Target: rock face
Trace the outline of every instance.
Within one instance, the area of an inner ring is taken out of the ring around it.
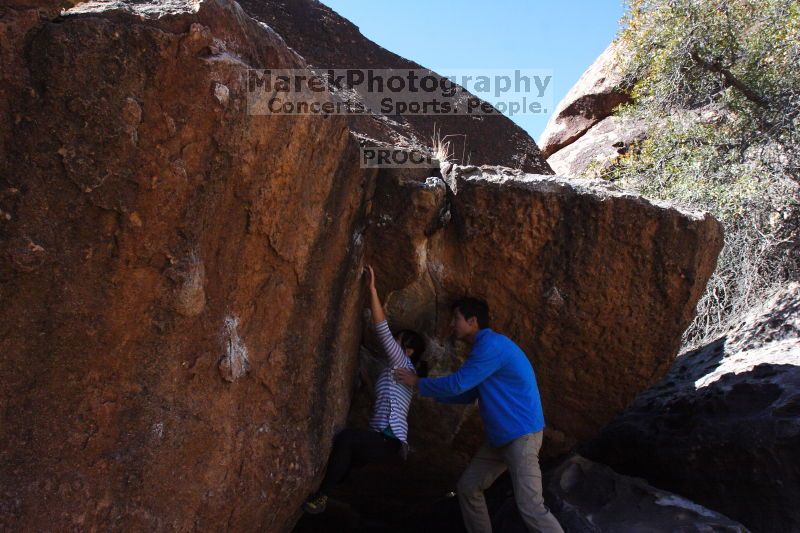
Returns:
[[[82,4],[56,23],[5,12],[4,73],[13,73],[4,87],[2,134],[0,277],[3,305],[0,317],[2,428],[0,451],[0,529],[8,531],[89,530],[161,531],[286,530],[325,460],[333,431],[345,422],[360,336],[361,223],[374,172],[358,167],[358,147],[343,116],[248,116],[243,107],[242,67],[301,66],[305,63],[273,31],[251,19],[233,2],[211,0],[200,3],[155,5]]]
[[[679,493],[736,519],[756,531],[795,531],[800,529],[800,457],[797,452],[800,447],[800,285],[794,283],[746,316],[724,336],[679,357],[663,380],[643,394],[594,441],[586,446],[585,453],[624,473],[645,477],[653,484]]]
[[[537,146],[527,133],[503,115],[475,116],[441,114],[437,115],[409,115],[382,117],[371,116],[356,117],[352,125],[353,131],[363,138],[383,140],[396,145],[404,145],[410,140],[424,145],[429,144],[435,128],[444,135],[452,135],[452,160],[464,163],[501,165],[521,169],[527,172],[546,174],[552,173]],[[241,6],[253,17],[268,24],[284,37],[289,45],[314,66],[324,68],[395,69],[401,72],[405,69],[426,69],[381,47],[363,36],[357,27],[317,0],[241,0]]]
[[[603,119],[575,141],[559,150],[548,158],[548,162],[556,173],[560,175],[589,177],[598,178],[615,163],[618,157],[628,152],[634,143],[645,138],[646,128],[641,123],[611,115]]]
[[[545,157],[549,157],[578,139],[604,118],[610,116],[619,105],[631,100],[623,84],[624,80],[618,67],[619,55],[625,52],[619,42],[615,41],[593,62],[558,105],[552,115],[540,140],[540,147]]]
[[[744,526],[722,515],[676,495],[650,486],[643,480],[618,474],[606,466],[588,460],[578,455],[573,455],[547,475],[548,479],[545,489],[554,512],[565,530],[571,532],[597,532],[632,533],[674,531],[702,533],[707,531],[734,533],[744,533],[748,531]],[[501,531],[513,531],[510,527]]]
[[[546,492],[553,510],[566,532],[597,532],[632,533],[674,531],[703,533],[708,531],[734,533],[744,533],[748,531],[744,526],[722,515],[676,495],[650,486],[643,480],[618,474],[606,466],[591,461],[574,454],[547,475]],[[514,531],[510,527],[501,531]]]

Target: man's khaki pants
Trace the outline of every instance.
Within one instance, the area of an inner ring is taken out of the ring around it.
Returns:
[[[499,448],[494,448],[485,443],[480,448],[458,481],[458,497],[466,529],[471,533],[491,533],[492,529],[483,493],[508,467],[511,478],[514,495],[520,515],[530,531],[550,533],[554,532],[563,533],[561,526],[545,505],[543,500],[542,481],[538,455],[542,442],[542,431],[524,435]]]

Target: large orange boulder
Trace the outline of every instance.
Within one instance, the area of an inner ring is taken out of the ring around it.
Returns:
[[[342,116],[250,116],[245,109],[242,67],[280,66],[302,68],[305,63],[272,31],[248,17],[235,2],[211,0],[164,5],[83,4],[55,23],[45,22],[23,34],[27,56],[15,56],[19,87],[2,119],[4,137],[1,179],[0,274],[3,305],[0,317],[2,443],[0,447],[0,529],[11,531],[283,530],[290,527],[325,458],[332,435],[346,418],[360,332],[361,221],[370,174],[358,167],[358,147]]]

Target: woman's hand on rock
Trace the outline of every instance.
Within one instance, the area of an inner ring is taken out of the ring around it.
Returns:
[[[365,265],[364,272],[367,278],[367,280],[369,284],[370,289],[375,289],[375,276],[373,268],[369,265]]]

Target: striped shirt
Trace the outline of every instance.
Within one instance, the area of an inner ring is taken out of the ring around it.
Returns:
[[[398,439],[407,444],[408,425],[407,418],[413,392],[411,387],[395,382],[393,374],[393,370],[397,368],[405,368],[415,371],[413,364],[402,348],[393,337],[386,320],[375,325],[376,331],[389,363],[381,372],[375,386],[375,400],[373,413],[370,422],[371,429],[382,433],[388,426]]]

